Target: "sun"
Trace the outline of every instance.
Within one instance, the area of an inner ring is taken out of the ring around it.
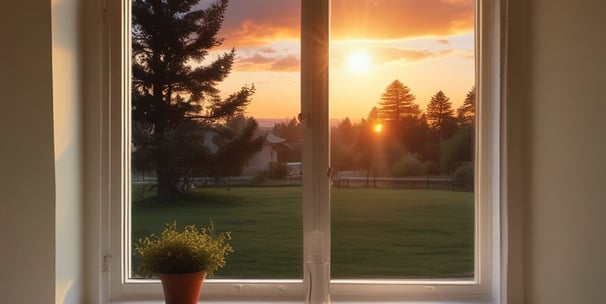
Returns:
[[[373,129],[375,133],[381,133],[383,128],[382,124],[378,123],[376,124],[375,125]]]
[[[362,74],[367,72],[371,66],[372,60],[368,53],[364,51],[358,50],[352,52],[347,59],[347,66],[350,71],[356,74]]]

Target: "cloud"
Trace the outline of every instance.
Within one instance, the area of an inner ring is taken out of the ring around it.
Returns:
[[[474,9],[474,0],[468,0],[341,0],[332,0],[332,39],[396,39],[431,36],[441,37],[473,31]]]
[[[419,62],[436,56],[436,54],[428,50],[401,49],[399,48],[384,48],[372,52],[377,54],[377,59],[383,61],[384,63],[393,62],[403,62],[401,61],[410,62]]]
[[[450,44],[450,41],[447,39],[439,39],[435,41],[438,43],[441,44]]]
[[[351,53],[352,49],[357,50],[363,50],[369,54],[374,64],[379,65],[385,65],[401,63],[407,64],[423,62],[429,60],[441,58],[456,54],[462,55],[462,51],[452,49],[436,50],[398,47],[373,45],[375,46],[356,47],[352,48],[347,46],[342,46],[333,48],[331,58],[331,63],[336,67],[342,66],[346,65],[348,55]]]
[[[263,53],[277,53],[278,51],[272,48],[267,47],[267,48],[260,49],[259,51]]]
[[[239,48],[264,45],[279,40],[298,40],[300,36],[300,0],[291,1],[275,0],[231,0],[229,4],[219,36],[225,37],[224,46],[229,47],[235,46]]]
[[[300,69],[300,61],[297,57],[293,55],[289,55],[276,61],[272,66],[272,70],[279,71],[299,71]]]
[[[462,52],[462,54],[460,54],[464,57],[462,58],[474,60],[475,58],[475,53],[473,52],[464,51],[466,52]]]
[[[435,59],[445,57],[456,52],[454,49],[441,50],[437,51],[432,51],[425,49],[413,49],[391,48],[383,48],[381,49],[377,49],[373,51],[373,54],[377,54],[377,63],[381,64],[402,63],[416,63],[432,59]]]
[[[299,40],[299,30],[288,26],[264,23],[258,23],[252,20],[246,20],[241,23],[238,28],[227,29],[218,35],[225,38],[223,46],[228,48],[235,47],[241,48],[255,46],[266,45],[276,41],[293,40]],[[230,29],[230,33],[226,31]]]
[[[438,53],[439,58],[440,57],[444,57],[451,54],[455,52],[455,50],[453,49],[446,49],[448,50],[443,50]]]
[[[239,71],[270,71],[291,72],[300,71],[300,59],[294,55],[276,56],[268,56],[257,53],[247,57],[240,57],[236,59],[234,70]]]
[[[474,0],[332,0],[331,5],[332,38],[336,40],[357,39],[371,39],[384,40],[423,37],[441,37],[473,31]],[[231,0],[229,4],[219,36],[225,38],[223,47],[228,48],[235,47],[239,48],[265,45],[280,40],[298,40],[300,36],[300,10],[301,0]],[[213,0],[201,0],[200,8],[206,6]]]

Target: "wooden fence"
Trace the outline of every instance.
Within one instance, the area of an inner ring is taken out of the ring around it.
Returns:
[[[428,176],[424,177],[406,177],[402,178],[386,177],[337,177],[333,178],[333,186],[345,188],[354,187],[392,188],[430,189],[445,189],[450,190],[458,188],[461,186],[454,180],[448,177],[435,177]]]

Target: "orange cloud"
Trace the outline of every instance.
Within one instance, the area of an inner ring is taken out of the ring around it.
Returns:
[[[374,46],[362,48],[366,50],[372,58],[373,63],[380,65],[384,65],[396,63],[417,63],[432,59],[440,58],[461,52],[454,49],[438,50],[418,49]],[[343,47],[345,48],[333,48],[331,56],[331,61],[334,66],[341,66],[345,65],[347,56],[351,50],[351,48]]]
[[[231,32],[225,32],[219,36],[224,36],[225,40],[223,46],[228,48],[235,47],[240,47],[238,48],[265,45],[276,41],[291,40],[299,40],[299,29],[274,24],[260,23],[250,20],[246,21],[243,21],[239,28],[235,28],[231,29]]]
[[[331,0],[331,37],[336,40],[357,39],[370,39],[385,40],[432,36],[443,37],[472,31],[474,22],[474,0]],[[231,0],[219,36],[226,38],[222,47],[229,48],[234,47],[239,48],[265,45],[280,40],[298,40],[300,36],[300,10],[301,0]],[[202,0],[201,6],[205,6],[212,0]],[[437,42],[443,43],[444,39]]]
[[[246,57],[240,57],[236,59],[234,70],[239,71],[278,71],[285,72],[300,71],[300,62],[299,58],[293,55],[279,56],[268,56],[257,53],[252,56]]]
[[[231,0],[229,4],[219,36],[225,38],[223,46],[230,48],[235,47],[239,48],[264,45],[279,40],[298,40],[300,36],[300,0],[291,1],[275,0]]]
[[[396,39],[427,36],[445,36],[472,31],[474,22],[474,0],[468,0],[341,0],[332,0],[332,38],[337,40],[346,39]]]
[[[422,61],[429,58],[435,57],[436,54],[428,50],[412,50],[408,49],[388,48],[376,50],[378,60],[385,62],[403,61],[410,62],[417,62]]]
[[[300,69],[300,61],[297,57],[293,55],[289,55],[276,61],[272,66],[272,70],[279,71],[299,71]]]

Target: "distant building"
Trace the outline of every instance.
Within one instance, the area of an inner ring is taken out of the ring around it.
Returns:
[[[254,176],[260,172],[268,169],[269,163],[273,162],[278,163],[296,164],[297,162],[299,165],[299,169],[290,168],[297,165],[290,165],[289,170],[289,175],[300,175],[300,144],[287,143],[285,139],[276,135],[269,130],[265,129],[257,129],[254,138],[261,136],[265,137],[265,140],[261,150],[251,157],[244,168],[241,175],[244,176]],[[216,153],[218,148],[214,140],[218,134],[212,130],[206,133],[204,145],[208,147],[211,153]]]
[[[253,176],[262,171],[267,170],[270,162],[274,162],[278,163],[281,162],[279,154],[285,151],[289,151],[293,149],[286,141],[285,139],[274,134],[270,131],[258,129],[260,130],[256,131],[260,134],[256,136],[264,136],[265,140],[264,144],[260,151],[249,160],[247,166],[243,170],[242,176]]]

